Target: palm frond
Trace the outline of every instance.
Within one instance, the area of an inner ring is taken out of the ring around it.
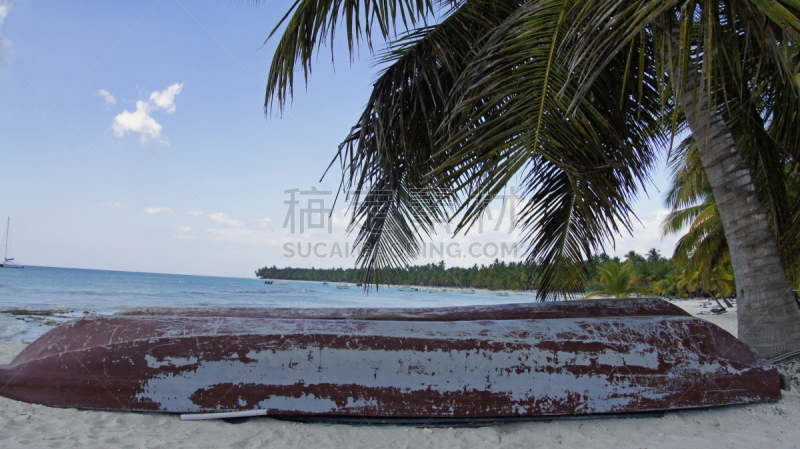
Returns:
[[[453,87],[448,114],[442,127],[446,140],[440,153],[449,156],[433,176],[440,185],[452,185],[464,198],[459,204],[460,219],[457,230],[469,230],[485,210],[486,202],[481,199],[496,196],[518,174],[522,176],[522,199],[532,206],[521,214],[520,224],[524,234],[528,260],[541,262],[540,296],[556,293],[568,294],[584,282],[586,274],[582,263],[620,231],[630,229],[631,211],[628,203],[648,178],[647,171],[655,159],[651,144],[663,141],[658,116],[662,112],[653,79],[649,79],[640,84],[637,79],[622,90],[625,67],[647,76],[652,70],[639,70],[638,62],[630,63],[624,58],[617,58],[595,85],[573,114],[567,114],[567,104],[557,93],[566,90],[568,98],[575,90],[557,50],[570,26],[564,19],[572,2],[541,1],[526,3],[492,32]],[[639,86],[644,86],[646,100],[636,105],[618,99],[637,95]]]
[[[331,55],[333,59],[333,43],[336,32],[343,26],[346,36],[348,49],[352,58],[359,42],[365,41],[371,52],[373,45],[373,36],[379,36],[386,40],[397,32],[398,21],[404,29],[416,27],[436,12],[436,5],[449,4],[456,5],[456,1],[437,0],[297,0],[279,23],[274,28],[267,39],[273,36],[285,22],[286,27],[275,51],[268,78],[265,101],[265,110],[270,106],[273,97],[277,97],[278,106],[282,109],[288,99],[293,95],[294,77],[295,70],[302,69],[306,82],[311,72],[313,56],[328,40],[331,46]]]
[[[365,280],[376,281],[380,279],[379,272],[404,266],[414,257],[422,239],[431,235],[437,223],[447,222],[453,198],[447,185],[432,185],[427,174],[441,166],[445,157],[438,153],[437,135],[451,86],[468,61],[485,32],[493,28],[516,8],[516,2],[490,1],[470,1],[435,26],[421,28],[394,41],[381,55],[381,62],[390,63],[375,82],[372,94],[359,121],[342,144],[333,163],[339,162],[342,170],[342,190],[351,191],[355,222],[367,223],[359,228],[357,240],[370,248],[357,259]],[[378,207],[373,203],[381,196],[389,203]]]

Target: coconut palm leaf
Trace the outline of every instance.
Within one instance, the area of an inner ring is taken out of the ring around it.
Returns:
[[[369,250],[360,254],[357,263],[361,267],[364,278],[377,283],[381,278],[381,271],[389,271],[406,265],[416,256],[420,241],[434,232],[434,225],[448,221],[449,208],[457,199],[447,185],[432,185],[428,174],[441,166],[445,156],[437,153],[436,133],[441,122],[450,87],[481,40],[482,32],[496,26],[516,8],[517,2],[489,1],[475,1],[466,4],[435,26],[421,28],[394,41],[381,55],[382,63],[390,63],[374,84],[373,92],[359,121],[340,147],[336,158],[343,172],[341,188],[351,192],[354,223],[361,223],[356,240]],[[380,197],[389,203],[379,206],[375,204]]]
[[[799,89],[794,77],[796,66],[788,60],[797,53],[791,42],[797,42],[800,35],[800,22],[796,1],[729,0],[724,2],[706,0],[684,1],[636,0],[620,0],[614,1],[588,0],[581,3],[574,17],[582,26],[572,28],[566,38],[571,70],[581,79],[580,93],[585,93],[610,62],[644,34],[651,40],[656,48],[656,64],[661,74],[668,72],[671,64],[669,47],[673,44],[668,37],[673,22],[677,20],[681,30],[681,40],[678,44],[680,56],[677,62],[685,79],[694,70],[703,71],[702,81],[710,87],[713,79],[733,78],[743,90],[747,88],[746,81],[754,81],[777,89],[790,84]],[[753,68],[752,61],[768,64],[776,71],[767,72],[756,69],[755,78],[747,79],[754,74],[747,69]],[[684,86],[671,86],[672,80],[663,76],[664,87],[680,91]],[[782,82],[773,85],[771,76],[778,76]],[[578,104],[582,96],[572,97],[572,105]]]
[[[729,257],[728,257],[727,261],[722,261],[713,268],[709,277],[709,290],[718,292],[718,295],[724,298],[730,297],[735,293],[736,287],[735,279]]]
[[[599,285],[600,290],[592,291],[586,298],[601,296],[608,296],[620,298],[629,296],[633,294],[647,295],[651,292],[645,288],[633,285],[632,269],[631,265],[627,263],[620,265],[614,262],[609,262],[598,268],[600,274]]]
[[[446,139],[441,152],[450,155],[434,176],[439,183],[454,186],[454,192],[464,192],[457,212],[462,213],[457,230],[468,230],[480,217],[486,206],[484,198],[496,196],[516,176],[521,176],[521,195],[528,208],[522,211],[518,222],[522,228],[529,262],[543,260],[539,294],[570,292],[585,280],[585,267],[580,261],[588,258],[622,229],[629,229],[631,212],[628,205],[640,185],[647,180],[647,171],[654,159],[650,144],[660,139],[659,103],[650,82],[625,86],[622,79],[627,61],[621,57],[605,73],[574,114],[567,116],[567,105],[557,92],[574,92],[557,51],[568,28],[569,2],[527,2],[492,32],[451,91],[452,105],[443,126]],[[636,105],[618,100],[636,94],[635,86],[645,85],[649,100]]]
[[[680,144],[671,151],[667,168],[671,178],[671,184],[665,196],[665,204],[673,210],[692,207],[701,199],[712,193],[701,161],[698,149],[690,135],[682,140]],[[676,231],[681,228],[677,226]]]
[[[611,71],[607,83],[617,89],[598,88],[595,101],[585,101],[579,118],[564,120],[564,106],[550,88],[563,82],[565,74],[552,59],[543,67],[553,78],[534,85],[540,99],[536,123],[519,121],[520,114],[529,114],[518,101],[506,114],[490,111],[472,124],[487,118],[488,124],[475,130],[489,137],[486,141],[459,143],[460,136],[446,136],[452,122],[441,119],[454,103],[456,112],[447,116],[458,117],[464,105],[455,100],[468,87],[482,87],[481,73],[475,83],[461,75],[467,63],[480,68],[484,61],[474,62],[475,55],[487,58],[486,42],[494,37],[494,45],[502,44],[503,33],[524,31],[522,38],[539,42],[532,52],[524,50],[512,55],[520,66],[513,73],[501,68],[493,77],[506,87],[489,93],[499,99],[510,96],[521,83],[517,80],[503,81],[501,77],[523,77],[534,81],[543,65],[529,62],[545,54],[552,58],[564,25],[536,27],[543,10],[563,18],[566,6],[563,2],[539,2],[521,15],[517,3],[487,2],[468,2],[438,25],[424,28],[394,41],[381,60],[392,63],[377,81],[364,115],[340,148],[338,159],[344,172],[342,188],[353,192],[354,222],[363,224],[356,241],[367,249],[358,260],[366,277],[376,280],[375,273],[405,265],[415,253],[416,244],[446,215],[446,204],[456,207],[451,216],[461,213],[458,230],[465,231],[479,218],[490,201],[519,172],[525,181],[523,191],[530,207],[520,213],[530,262],[543,258],[540,294],[548,294],[551,285],[563,294],[581,287],[586,275],[583,260],[621,229],[630,229],[630,211],[628,205],[654,158],[644,142],[657,134],[651,129],[656,120],[635,121],[630,117],[634,110],[621,110],[612,99],[624,96],[616,79],[622,70]],[[412,207],[413,189],[426,185],[437,187],[436,200]],[[522,139],[500,142],[491,134],[516,126],[528,135]],[[377,208],[374,199],[382,195],[391,203]],[[587,145],[598,150],[595,154],[581,150]],[[494,183],[494,173],[505,173]],[[439,144],[438,135],[451,144]],[[548,25],[550,16],[546,16],[542,25]],[[604,116],[621,117],[610,121]]]
[[[436,12],[436,6],[455,5],[456,1],[436,0],[297,0],[279,23],[275,26],[267,39],[273,36],[285,22],[286,26],[273,57],[266,90],[265,109],[269,107],[272,98],[277,97],[278,105],[281,109],[293,93],[295,69],[302,68],[306,83],[312,70],[311,57],[329,40],[333,58],[333,43],[336,32],[343,26],[347,41],[347,47],[352,57],[358,45],[363,40],[372,51],[374,35],[387,39],[397,32],[398,22],[405,29],[425,23],[425,19]]]

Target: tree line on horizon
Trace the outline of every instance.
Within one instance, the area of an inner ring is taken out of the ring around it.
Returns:
[[[735,296],[735,280],[731,266],[718,265],[709,276],[704,276],[700,269],[693,269],[687,260],[663,257],[654,247],[644,255],[631,251],[621,257],[612,257],[602,253],[585,262],[591,280],[584,289],[572,292],[577,296],[595,293],[612,296],[626,296],[633,294],[679,297],[707,296],[725,299]],[[516,290],[520,291],[535,290],[539,286],[534,274],[537,267],[522,263],[497,260],[488,265],[475,264],[471,267],[447,267],[444,261],[420,265],[413,265],[401,270],[396,270],[393,284],[457,288],[485,288],[491,290]],[[261,268],[254,272],[259,279],[270,279],[360,283],[359,268],[303,268],[289,267],[279,268],[275,265]]]
[[[530,267],[520,263],[495,260],[491,265],[474,265],[470,267],[447,267],[444,261],[422,265],[414,265],[394,272],[395,278],[391,284],[428,286],[432,287],[505,289],[520,290],[528,290],[532,288],[532,284],[530,280]],[[291,267],[279,268],[272,266],[256,270],[256,277],[265,279],[301,280],[360,283],[359,269],[355,268],[346,269],[340,268],[327,269],[305,268],[295,268]]]

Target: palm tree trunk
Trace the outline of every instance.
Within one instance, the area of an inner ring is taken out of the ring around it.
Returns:
[[[757,196],[750,172],[736,146],[730,131],[717,111],[710,107],[705,81],[686,80],[679,101],[696,143],[716,200],[729,248],[737,285],[738,325],[738,337],[759,357],[770,358],[800,349],[800,310],[787,280],[779,252],[768,225],[766,211]],[[680,27],[672,27],[673,51],[680,39]],[[681,82],[679,73],[671,73],[673,80]]]

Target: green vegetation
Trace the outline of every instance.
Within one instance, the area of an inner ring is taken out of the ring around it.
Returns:
[[[732,272],[716,270],[708,279],[699,277],[696,271],[687,270],[687,262],[663,258],[656,249],[652,249],[644,256],[632,251],[625,255],[623,260],[612,258],[603,253],[584,263],[591,274],[589,282],[585,288],[570,292],[576,296],[583,296],[587,293],[608,296],[624,296],[632,294],[678,297],[708,296],[730,298],[735,292],[735,283]],[[508,263],[496,260],[490,265],[474,265],[468,268],[454,267],[447,268],[444,262],[413,266],[397,271],[393,284],[414,285],[437,287],[484,288],[492,290],[533,290],[540,286],[533,274],[536,268],[520,263]],[[274,266],[257,269],[255,274],[260,279],[302,280],[355,283],[360,281],[358,269],[279,268]]]
[[[507,264],[503,261],[496,261],[489,266],[479,265],[468,268],[452,267],[447,269],[444,262],[417,266],[411,266],[406,269],[397,271],[397,276],[394,283],[405,285],[414,285],[444,287],[475,288],[526,290],[531,289],[530,274],[530,268],[520,263],[511,263]],[[274,266],[261,268],[255,272],[257,277],[267,279],[305,280],[359,283],[359,269],[328,269],[278,268]]]
[[[54,316],[67,313],[72,313],[72,311],[64,310],[37,310],[17,309],[1,310],[0,313],[4,313],[17,316],[17,315],[36,316]]]
[[[595,290],[587,296],[587,298],[597,296],[610,296],[620,298],[630,296],[634,294],[641,295],[646,295],[650,293],[646,288],[635,285],[633,281],[632,270],[632,264],[626,263],[621,265],[612,261],[610,261],[600,267],[596,267],[599,273],[599,290]]]

